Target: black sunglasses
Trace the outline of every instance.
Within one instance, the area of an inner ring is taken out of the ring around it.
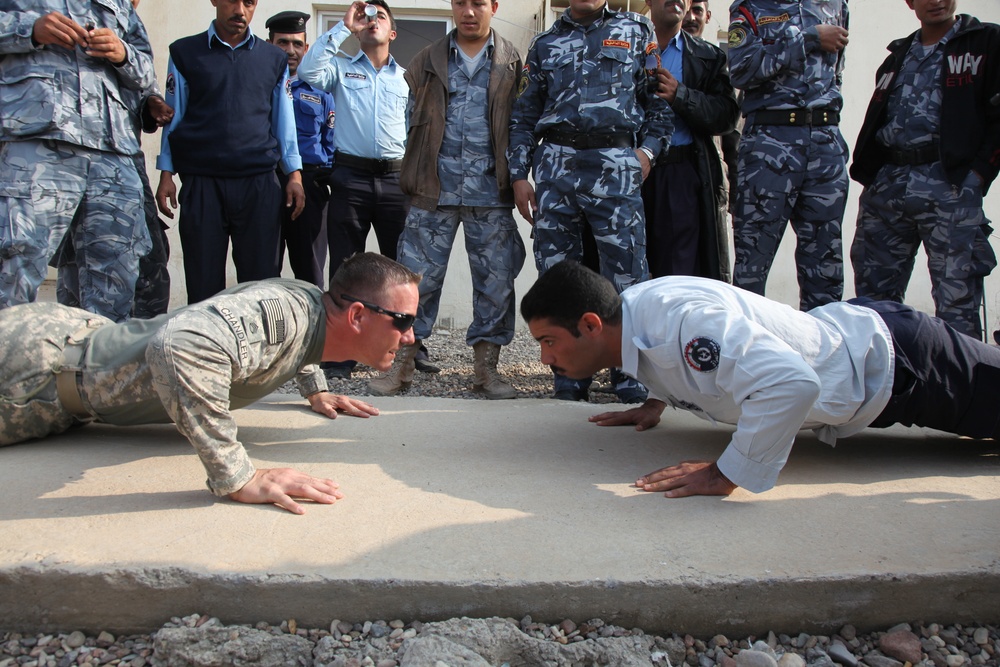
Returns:
[[[392,318],[392,324],[394,328],[403,333],[409,330],[413,325],[416,315],[392,311],[383,308],[379,306],[351,296],[346,294],[341,294],[340,297],[351,302],[356,302],[360,303],[366,308],[380,314],[386,315]]]

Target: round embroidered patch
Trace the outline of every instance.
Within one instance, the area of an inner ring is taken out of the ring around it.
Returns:
[[[721,348],[718,342],[710,338],[704,337],[698,337],[693,339],[686,345],[685,352],[685,358],[688,364],[695,370],[699,372],[706,373],[714,371],[718,368]]]
[[[736,25],[730,27],[728,37],[728,44],[730,48],[737,48],[743,44],[747,37],[747,31],[741,26],[734,26]]]

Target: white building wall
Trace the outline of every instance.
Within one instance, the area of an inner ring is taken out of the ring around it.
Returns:
[[[909,34],[919,26],[904,0],[851,0],[851,34],[843,91],[845,103],[841,129],[852,150],[874,85],[874,72],[886,56],[885,46],[893,39]],[[138,7],[153,45],[159,81],[164,82],[169,43],[180,37],[204,31],[216,13],[209,0],[176,0],[169,2],[147,0]],[[453,252],[440,309],[439,324],[464,328],[472,319],[471,279],[462,239],[458,240]],[[546,9],[541,0],[502,0],[493,26],[525,52],[538,24],[549,25],[558,12]],[[799,303],[794,261],[794,235],[788,230],[771,272],[767,292],[768,296],[793,305]],[[265,19],[281,10],[295,9],[313,14],[310,35],[318,28],[315,19],[320,11],[330,11],[342,16],[346,4],[316,4],[299,0],[277,3],[261,0],[251,26],[255,33],[266,38]],[[923,252],[918,258],[906,301],[923,311],[934,312]],[[391,3],[395,15],[450,15],[447,0],[398,0]],[[171,271],[174,280],[171,303],[174,308],[185,302],[180,243],[175,228],[169,232],[172,246]],[[1000,23],[1000,2],[996,0],[959,0],[959,11],[976,15],[982,20]],[[987,279],[988,326],[994,330],[1000,321],[1000,270]],[[531,255],[530,226],[518,217],[529,256],[516,285],[520,296],[529,288],[537,275]],[[860,185],[851,182],[844,224],[845,260],[854,232]],[[713,19],[705,35],[717,34],[723,42],[728,22],[728,5],[720,0],[712,0]],[[155,157],[159,151],[159,134],[145,137],[144,148],[152,184],[156,187]],[[1000,185],[995,185],[986,200],[986,216],[1000,224]],[[853,276],[849,260],[845,262],[846,283],[845,298],[853,295]],[[1000,252],[1000,230],[991,235],[994,249]],[[639,7],[634,0],[630,0],[633,11]]]

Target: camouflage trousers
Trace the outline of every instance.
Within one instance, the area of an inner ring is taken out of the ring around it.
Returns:
[[[65,409],[58,398],[54,371],[62,367],[64,347],[69,336],[90,324],[96,326],[108,323],[106,318],[79,310],[52,303],[36,303],[0,310],[0,366],[4,370],[0,375],[0,446],[60,433],[75,425],[84,423]]]
[[[423,275],[419,286],[420,300],[413,332],[417,340],[425,340],[430,334],[437,317],[448,261],[460,223],[463,227],[473,286],[473,320],[466,333],[467,344],[471,346],[480,340],[506,346],[513,339],[516,316],[514,282],[524,263],[526,252],[510,208],[494,207],[439,207],[435,212],[411,206],[398,245],[397,260],[408,268]]]
[[[763,125],[746,126],[739,146],[738,179],[734,217],[735,262],[733,280],[735,286],[763,295],[768,274],[788,222],[797,236],[795,255],[800,296],[800,309],[804,311],[823,304],[840,300],[843,292],[842,224],[848,186],[846,166],[848,148],[836,126],[806,127]]]
[[[911,276],[917,251],[922,243],[927,256],[936,315],[955,329],[982,341],[980,310],[983,297],[984,279],[998,263],[989,240],[991,229],[984,213],[982,189],[972,173],[960,187],[948,183],[941,162],[913,167],[886,165],[878,173],[875,180],[861,195],[857,229],[850,252],[855,275],[855,291],[859,297],[902,302]]]
[[[648,278],[644,205],[641,195],[642,177],[640,162],[631,148],[577,150],[544,141],[534,155],[534,168],[538,208],[533,229],[535,260],[539,275],[562,260],[583,261],[583,225],[588,225],[593,233],[602,275],[613,283],[618,292]],[[612,379],[620,396],[645,391],[641,384],[613,368]],[[565,390],[583,392],[591,383],[591,379],[575,380],[555,373],[554,386],[556,393]]]
[[[535,215],[534,234],[534,254],[537,268],[540,274],[564,259],[579,261],[583,258],[582,231],[584,225],[589,225],[596,242],[602,275],[613,283],[619,292],[648,277],[644,210],[641,195],[641,165],[632,148],[577,150],[544,141],[534,155],[534,170],[538,210]]]
[[[77,220],[74,244],[79,267],[80,299],[82,307],[116,321],[128,320],[132,310],[139,258],[150,250],[149,235],[143,218],[141,182],[130,157],[49,141],[9,142],[0,147],[0,308],[33,301],[46,274],[48,261],[56,252],[76,216]]]
[[[169,244],[166,234],[167,227],[159,217],[154,197],[146,171],[144,157],[141,152],[132,158],[143,187],[144,213],[152,247],[150,251],[139,259],[139,274],[136,282],[132,318],[148,319],[168,311],[170,292],[170,277],[168,268]],[[60,304],[82,308],[79,296],[79,279],[74,247],[74,230],[73,226],[49,265],[58,268],[57,287],[57,298]],[[73,225],[78,224],[75,217]]]

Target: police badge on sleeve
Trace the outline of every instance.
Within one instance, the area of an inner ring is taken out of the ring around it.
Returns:
[[[710,337],[699,336],[693,339],[686,345],[684,355],[686,361],[691,368],[702,373],[709,373],[715,371],[719,365],[721,347],[719,343]]]

